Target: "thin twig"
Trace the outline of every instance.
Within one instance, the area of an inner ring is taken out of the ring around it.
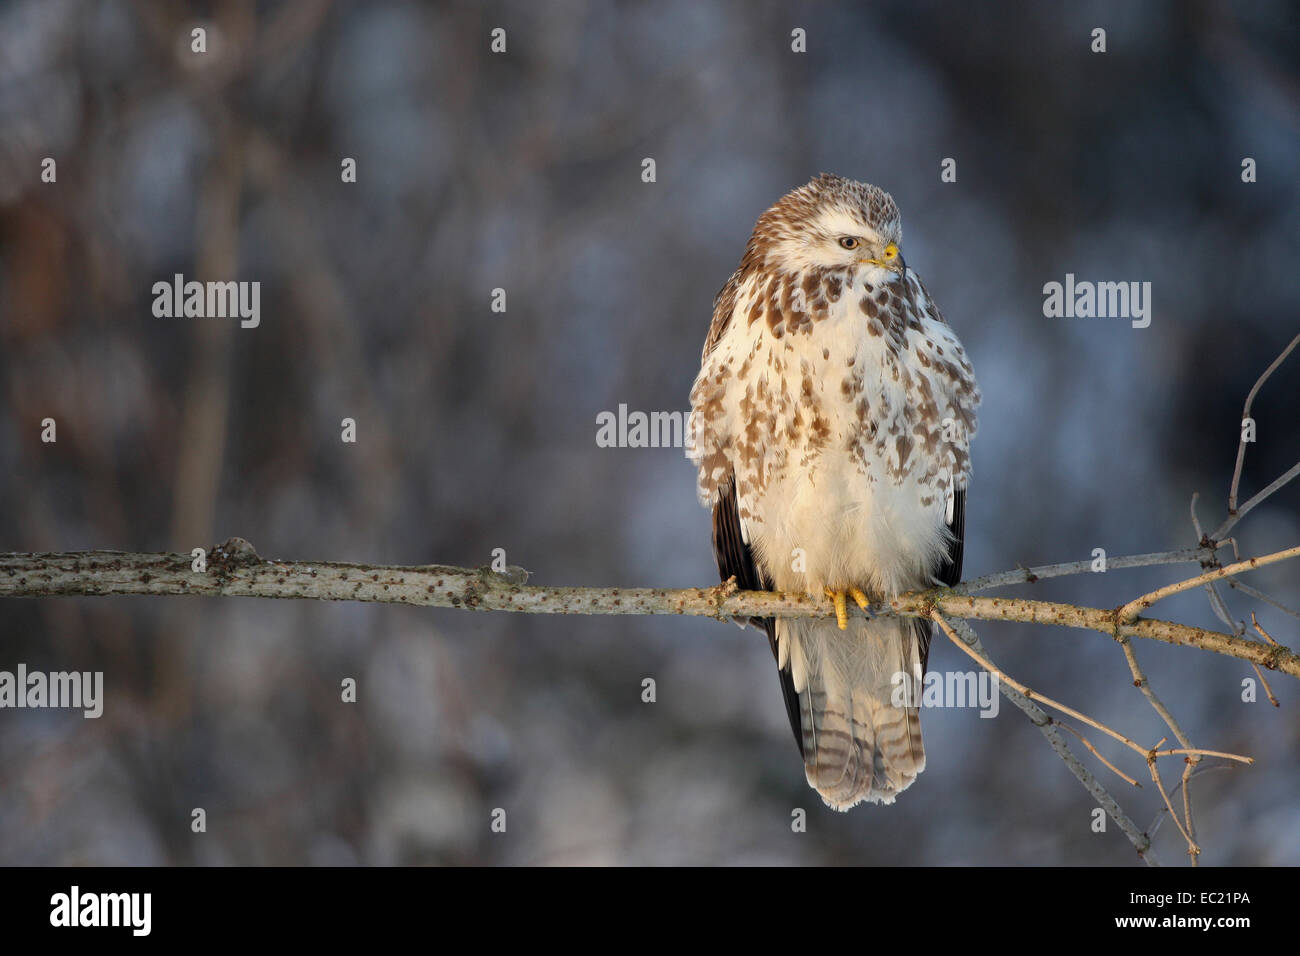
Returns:
[[[1230,587],[1271,606],[1290,616],[1300,619],[1300,611],[1284,605],[1258,589],[1254,588],[1232,578],[1227,581]]]
[[[1271,689],[1271,687],[1258,665],[1253,664],[1251,665],[1264,689],[1270,702],[1276,707],[1280,708],[1280,702]]]
[[[1149,866],[1159,865],[1151,846],[1150,837],[1131,820],[1092,772],[1082,764],[1069,748],[1059,731],[1057,721],[1009,684],[999,682],[999,690],[1012,704],[1022,711],[1039,730],[1066,766],[1116,824],[1134,847],[1141,859]],[[965,621],[957,620],[950,623],[941,618],[940,626],[950,638],[956,637],[956,632],[961,631],[961,640],[988,660],[987,654],[974,631]]]
[[[1217,771],[1231,771],[1235,769],[1231,764],[1210,764],[1198,766],[1192,776],[1198,778]],[[1165,815],[1169,812],[1166,806],[1161,806],[1147,831],[1150,836],[1154,838]],[[1175,793],[1184,785],[1182,780],[1175,788]]]
[[[1175,735],[1184,748],[1193,748],[1192,743],[1164,704],[1151,687],[1149,680],[1140,665],[1130,639],[1126,636],[1120,636],[1118,640],[1122,648],[1135,684],[1151,706]],[[1195,828],[1192,813],[1190,787],[1188,782],[1195,766],[1200,761],[1200,756],[1190,756],[1186,764],[1182,780],[1184,819],[1180,828],[1194,845],[1195,839]],[[1191,858],[1193,866],[1197,865],[1197,857],[1194,853]]]
[[[1199,586],[1206,582],[1218,580],[1228,576],[1300,556],[1300,545],[1270,554],[1250,559],[1210,571],[1187,580],[1165,586],[1131,601],[1120,609],[1118,617],[1122,623],[1130,623],[1137,618],[1140,612],[1160,600]]]
[[[1215,582],[1210,582],[1204,585],[1211,607],[1215,614],[1228,628],[1233,635],[1240,636],[1246,631],[1244,623],[1233,620],[1226,603],[1216,589]]]
[[[1201,851],[1195,840],[1185,827],[1174,810],[1170,798],[1163,785],[1157,765],[1157,761],[1154,755],[1148,761],[1148,767],[1153,779],[1163,798],[1171,816],[1188,845],[1188,855],[1194,865]],[[1185,786],[1186,778],[1182,782],[1184,786],[1184,799],[1186,800]]]
[[[990,672],[998,676],[1000,683],[1011,686],[1029,700],[1042,702],[1071,715],[1108,734],[1144,756],[1153,779],[1188,846],[1188,854],[1193,866],[1197,865],[1201,850],[1194,836],[1188,783],[1194,770],[1193,762],[1204,756],[1218,756],[1250,764],[1253,758],[1221,752],[1201,750],[1188,746],[1163,751],[1158,750],[1165,737],[1152,748],[1145,750],[1125,736],[1067,706],[1035,692],[1013,680],[961,640],[938,611],[933,609],[930,616],[957,647]],[[1183,753],[1188,759],[1181,783],[1186,821],[1178,819],[1159,773],[1157,762],[1159,757]],[[1145,677],[1141,676],[1138,684],[1156,709],[1161,713],[1182,742],[1183,735],[1176,722],[1148,687]],[[1141,675],[1141,670],[1132,654],[1132,648],[1125,642],[1126,653],[1137,675]]]
[[[1251,510],[1293,479],[1300,474],[1300,462],[1298,462],[1240,507],[1235,513],[1230,515],[1220,527],[1212,534],[1213,541],[1222,541],[1225,534],[1230,530]]]
[[[1196,505],[1199,497],[1199,492],[1193,492],[1189,507],[1191,520],[1193,524],[1196,535],[1198,541],[1208,541],[1200,524],[1196,509]]]
[[[1260,669],[1257,665],[1251,664],[1269,699],[1273,706],[1280,708],[1280,702],[1273,692],[1269,683]],[[1261,626],[1252,610],[1251,615],[1252,624],[1256,631],[1272,645],[1279,646],[1277,641]]]
[[[1225,522],[1225,526],[1213,535],[1214,540],[1219,540],[1223,532],[1243,516],[1249,508],[1238,511],[1236,506],[1239,483],[1243,467],[1247,442],[1240,439],[1228,501],[1229,521]],[[1300,334],[1297,334],[1260,376],[1249,392],[1244,405],[1242,416],[1243,421],[1250,417],[1250,411],[1254,400],[1262,385],[1300,343]]]
[[[1191,748],[1169,748],[1171,749],[1155,750],[1149,752],[1155,756],[1182,755],[1188,755],[1200,757],[1217,757],[1247,764],[1254,764],[1253,758],[1231,753]]]
[[[1126,736],[1091,717],[1032,689],[1014,680],[978,654],[956,636],[938,611],[933,611],[930,618],[941,625],[948,637],[965,653],[987,670],[1031,700],[1050,706],[1077,719],[1123,743],[1144,757],[1150,752]]]
[[[1058,726],[1074,735],[1096,758],[1118,776],[1134,787],[1141,788],[1141,784],[1137,780],[1118,769],[1115,765],[1099,752],[1083,734],[1069,724],[1062,720],[1057,719],[1053,722]]]
[[[957,585],[954,589],[960,593],[973,593],[998,587],[1026,583],[1033,583],[1037,580],[1092,572],[1093,560],[1080,561],[1024,568],[987,575]],[[1105,567],[1109,570],[1164,565],[1205,560],[1206,553],[1213,554],[1213,548],[1197,548],[1107,558]]]
[[[1017,682],[979,656],[964,642],[957,637],[938,610],[933,610],[930,615],[931,620],[939,623],[945,632],[961,650],[1002,681],[1007,683],[1029,699],[1046,704],[1090,725],[1124,744],[1144,758],[1149,758],[1153,751],[1138,744],[1123,734],[1072,708]],[[1196,755],[1209,755],[1224,756],[1218,752],[1205,751],[1193,748],[1187,748],[1178,752]],[[1233,754],[1231,758],[1246,763],[1254,763],[1254,758]]]
[[[1276,640],[1260,625],[1254,612],[1251,612],[1251,616],[1252,624],[1256,631],[1270,643],[1276,646],[1280,646]]]

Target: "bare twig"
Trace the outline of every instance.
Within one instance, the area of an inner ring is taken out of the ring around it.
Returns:
[[[1280,702],[1273,692],[1269,683],[1258,666],[1252,664],[1256,674],[1261,683],[1264,688],[1270,702],[1274,707],[1280,707]],[[1251,617],[1252,623],[1256,631],[1270,643],[1274,646],[1280,646],[1264,628],[1259,623],[1254,612],[1251,612]]]
[[[1148,766],[1154,782],[1159,790],[1169,812],[1180,832],[1188,844],[1188,854],[1194,866],[1201,851],[1194,837],[1184,825],[1174,810],[1171,800],[1163,785],[1160,775],[1155,754],[1159,743],[1152,750],[1152,754],[1148,759]],[[1187,778],[1182,779],[1182,785],[1184,789],[1184,801],[1187,802],[1186,789]]]
[[[1030,701],[1039,701],[1071,715],[1100,730],[1144,756],[1153,779],[1188,846],[1188,853],[1193,866],[1197,865],[1201,850],[1196,840],[1192,817],[1188,784],[1196,763],[1203,756],[1216,756],[1250,764],[1254,759],[1239,755],[1193,748],[1167,710],[1150,689],[1128,642],[1124,641],[1126,654],[1135,675],[1135,682],[1185,745],[1181,748],[1159,749],[1165,738],[1151,748],[1146,750],[1124,735],[1085,715],[1028,688],[1010,678],[958,636],[936,609],[930,616],[957,647],[998,678],[1000,683],[1009,685]],[[1186,758],[1185,770],[1180,785],[1183,792],[1184,818],[1179,820],[1164,786],[1157,765],[1158,757],[1184,754]],[[1102,757],[1085,739],[1084,744],[1111,769],[1135,783]]]
[[[1275,646],[1280,646],[1276,640],[1260,625],[1254,612],[1251,615],[1252,624],[1256,631],[1270,643]]]
[[[1235,513],[1230,515],[1220,527],[1212,535],[1213,540],[1222,541],[1225,534],[1234,527],[1246,514],[1263,501],[1300,474],[1300,462],[1298,462],[1240,507]]]
[[[1130,623],[1137,618],[1140,611],[1167,597],[1199,586],[1206,582],[1218,580],[1239,573],[1300,556],[1300,545],[1256,558],[1252,558],[1210,571],[1187,580],[1168,585],[1134,599],[1120,609],[1118,617],[1122,623]]]
[[[1235,769],[1231,764],[1216,763],[1214,764],[1198,766],[1192,776],[1198,778],[1217,771],[1231,771]],[[1170,812],[1167,805],[1159,808],[1156,815],[1147,831],[1151,838],[1155,836],[1165,815]],[[1175,794],[1184,785],[1185,780],[1175,787]]]
[[[1070,707],[1020,684],[973,651],[967,643],[958,638],[939,612],[935,610],[929,615],[957,645],[960,649],[987,670],[1031,700],[1042,703],[1061,711],[1101,731],[1127,746],[1145,759],[1151,759],[1156,750],[1143,747],[1121,733]],[[1201,750],[1187,747],[1176,751],[1171,750],[1166,753],[1182,753],[1192,755],[1211,755],[1225,757],[1249,764],[1255,761],[1250,757]]]
[[[1135,779],[1118,769],[1115,765],[1099,752],[1083,734],[1064,721],[1058,719],[1054,720],[1055,725],[1071,733],[1102,763],[1118,776],[1134,787],[1141,788],[1141,784]]]
[[[1094,560],[1079,561],[1012,570],[983,576],[958,585],[953,589],[961,593],[972,593],[993,588],[1024,583],[1033,583],[1037,580],[1092,572]],[[1213,548],[1200,547],[1161,552],[1107,558],[1106,565],[1108,570],[1165,565],[1196,561],[1205,561],[1207,554],[1213,556]]]
[[[1156,749],[1149,752],[1148,756],[1188,755],[1202,757],[1217,757],[1247,764],[1253,764],[1253,758],[1231,753],[1201,749],[1177,748]],[[1162,743],[1167,738],[1162,738]]]
[[[1014,687],[1000,680],[998,689],[1011,703],[1023,712],[1040,731],[1067,767],[1121,830],[1147,865],[1159,865],[1151,848],[1151,840],[1124,812],[1098,779],[1072,753],[1058,729],[1062,725]],[[962,620],[950,622],[940,616],[938,623],[950,639],[955,638],[975,651],[987,662],[988,656],[974,631]]]
[[[1175,735],[1184,748],[1193,748],[1192,744],[1170,712],[1151,687],[1149,680],[1139,664],[1131,641],[1126,635],[1118,639],[1121,645],[1136,686],[1140,689],[1147,701]],[[1195,828],[1192,813],[1189,779],[1200,759],[1200,755],[1191,755],[1186,763],[1182,780],[1184,816],[1180,829],[1188,839],[1189,845],[1195,846]],[[1198,854],[1192,853],[1191,859],[1193,866],[1197,865]]]
[[[1231,633],[1240,637],[1245,631],[1245,624],[1233,620],[1226,603],[1216,589],[1214,581],[1204,585],[1212,609],[1216,615],[1228,628]]]
[[[1239,483],[1243,466],[1247,442],[1240,439],[1228,500],[1228,518],[1223,525],[1212,537],[1217,540],[1248,511],[1250,506],[1238,510],[1236,506]],[[1300,334],[1297,334],[1261,375],[1249,392],[1243,407],[1242,420],[1249,418],[1253,402],[1262,385],[1300,343]],[[1292,478],[1300,467],[1299,463],[1288,474]]]
[[[1126,745],[1145,757],[1149,751],[1121,733],[1082,713],[1043,694],[1039,693],[1016,681],[997,668],[985,658],[981,656],[957,636],[938,611],[933,611],[929,617],[939,624],[946,634],[959,648],[1002,682],[1010,685],[1030,700],[1045,704],[1071,716],[1099,730]]]
[[[1191,518],[1198,541],[1208,541],[1206,536],[1199,521],[1196,508],[1197,502],[1199,498],[1199,492],[1194,492],[1191,498],[1189,509]]]
[[[1271,606],[1290,616],[1300,619],[1300,611],[1282,604],[1263,592],[1234,579],[1229,579],[1227,583],[1230,587]]]

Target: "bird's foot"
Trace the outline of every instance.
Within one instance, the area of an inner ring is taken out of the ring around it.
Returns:
[[[843,630],[847,629],[848,621],[847,601],[848,597],[852,597],[855,603],[870,617],[869,607],[871,603],[866,594],[860,589],[855,587],[844,590],[835,590],[826,586],[824,589],[826,596],[832,600],[834,604],[838,629]]]

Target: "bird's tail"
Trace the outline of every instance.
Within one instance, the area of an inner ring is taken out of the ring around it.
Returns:
[[[890,804],[926,767],[915,691],[922,682],[920,636],[915,623],[897,619],[864,620],[854,617],[843,632],[832,622],[784,619],[778,621],[779,664],[788,665],[799,700],[802,745],[808,782],[831,808],[844,811],[864,801]]]

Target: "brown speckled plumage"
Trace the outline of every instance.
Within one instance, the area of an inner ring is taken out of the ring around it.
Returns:
[[[719,293],[691,399],[690,456],[698,468],[700,497],[714,512],[714,538],[721,572],[781,590],[861,589],[876,599],[940,580],[955,584],[960,572],[965,497],[979,394],[970,362],[921,281],[902,261],[900,216],[892,198],[876,187],[824,174],[788,194],[759,217],[740,264]],[[894,669],[920,677],[928,649],[928,626],[856,619],[848,632],[822,622],[766,621],[792,722],[810,780],[831,806],[843,809],[863,800],[890,802],[925,767],[916,710],[881,703]]]

